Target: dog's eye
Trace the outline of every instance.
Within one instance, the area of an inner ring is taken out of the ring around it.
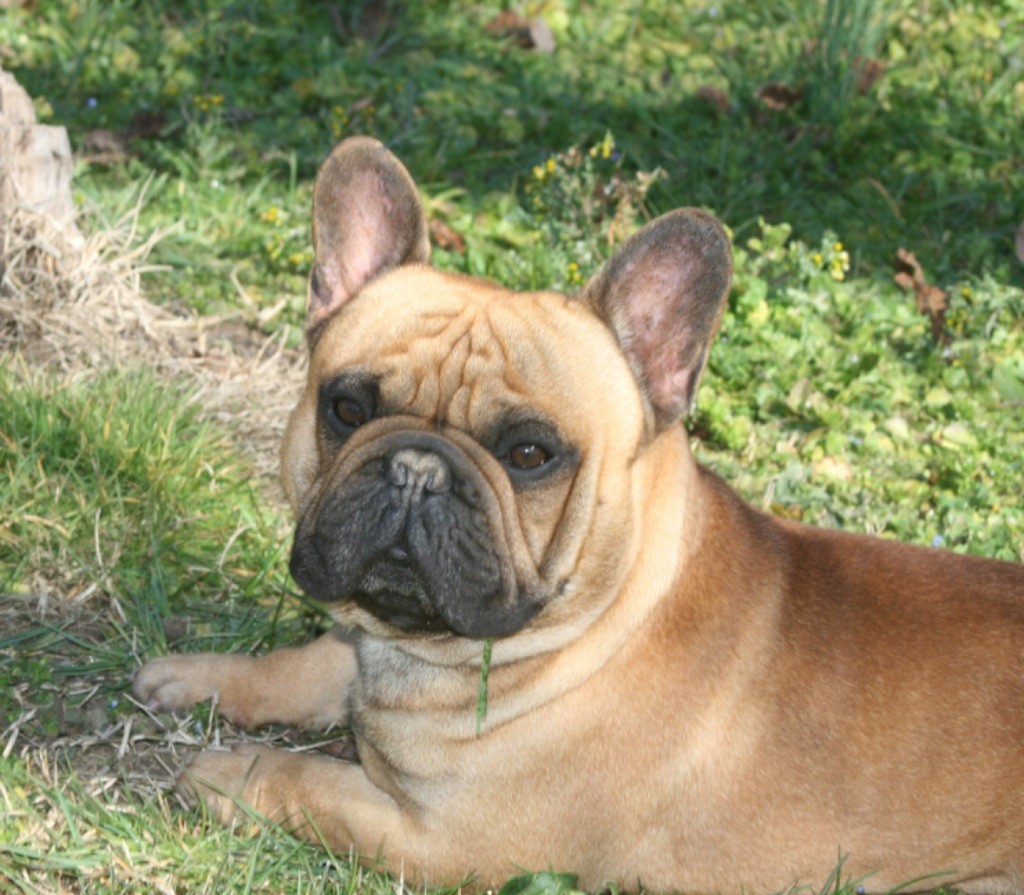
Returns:
[[[509,450],[507,456],[507,463],[515,469],[526,470],[538,469],[550,460],[550,454],[542,446],[535,444],[517,444]]]
[[[340,398],[332,403],[331,407],[334,418],[343,425],[351,428],[355,428],[365,423],[368,419],[368,415],[358,402],[349,398]]]

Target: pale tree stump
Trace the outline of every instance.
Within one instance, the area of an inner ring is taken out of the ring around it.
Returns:
[[[73,159],[67,132],[64,127],[38,124],[31,99],[11,74],[0,70],[0,235],[6,222],[15,211],[24,210],[42,216],[77,241],[80,237],[74,220],[75,216],[71,190]]]

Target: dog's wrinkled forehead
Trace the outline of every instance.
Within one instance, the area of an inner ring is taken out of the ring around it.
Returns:
[[[529,408],[553,418],[565,418],[567,411],[595,389],[580,387],[584,380],[604,382],[600,393],[622,408],[636,403],[628,364],[608,331],[582,303],[556,293],[518,293],[487,282],[410,265],[376,279],[326,327],[312,359],[317,380],[323,381],[348,369],[364,370],[376,378],[389,404],[410,414],[471,430],[486,424],[495,414]]]

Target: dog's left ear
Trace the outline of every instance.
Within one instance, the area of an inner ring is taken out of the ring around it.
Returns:
[[[430,248],[425,217],[414,182],[403,165],[377,140],[367,137],[353,137],[338,144],[318,171],[313,194],[313,236],[315,260],[310,280],[307,322],[307,332],[312,339],[321,326],[372,279],[388,270],[408,263],[425,263],[429,260]]]
[[[657,218],[629,239],[585,287],[583,297],[613,330],[653,410],[659,432],[692,410],[697,387],[728,296],[733,268],[730,240],[721,224],[711,215],[695,209],[680,209]]]

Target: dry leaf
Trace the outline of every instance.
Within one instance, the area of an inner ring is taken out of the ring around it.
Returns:
[[[434,218],[429,221],[429,231],[432,242],[440,248],[462,254],[465,250],[465,244],[463,236],[439,219]]]
[[[763,106],[773,111],[782,111],[796,104],[803,97],[803,89],[799,87],[792,87],[779,81],[760,86],[755,95]]]
[[[859,56],[855,61],[855,67],[857,71],[856,82],[856,89],[862,95],[866,95],[885,73],[885,64],[881,60],[873,59],[862,60]]]
[[[522,32],[528,32],[529,21],[526,17],[511,10],[505,9],[500,12],[484,26],[484,30],[490,35],[498,37],[518,34]]]
[[[168,616],[163,619],[162,625],[166,642],[169,646],[177,643],[183,639],[189,632],[191,625],[191,619],[187,616]]]
[[[718,88],[707,86],[702,86],[697,89],[695,93],[695,98],[710,104],[722,113],[728,112],[730,105],[729,97],[726,92]]]
[[[945,313],[948,307],[948,294],[940,288],[929,284],[919,263],[914,254],[901,247],[897,252],[896,262],[897,272],[894,276],[895,283],[904,291],[915,295],[917,310],[928,317],[931,323],[933,341],[948,344],[949,337],[944,328]]]
[[[324,743],[319,747],[319,751],[325,754],[344,761],[355,762],[359,762],[359,757],[358,750],[354,741],[351,736],[346,736]]]
[[[168,121],[168,117],[165,111],[159,110],[140,109],[134,113],[130,124],[125,134],[128,140],[143,139],[160,136]]]
[[[483,27],[488,34],[497,37],[513,37],[519,46],[533,49],[545,53],[553,52],[556,48],[556,40],[550,27],[542,17],[531,18],[507,9],[500,12]]]

